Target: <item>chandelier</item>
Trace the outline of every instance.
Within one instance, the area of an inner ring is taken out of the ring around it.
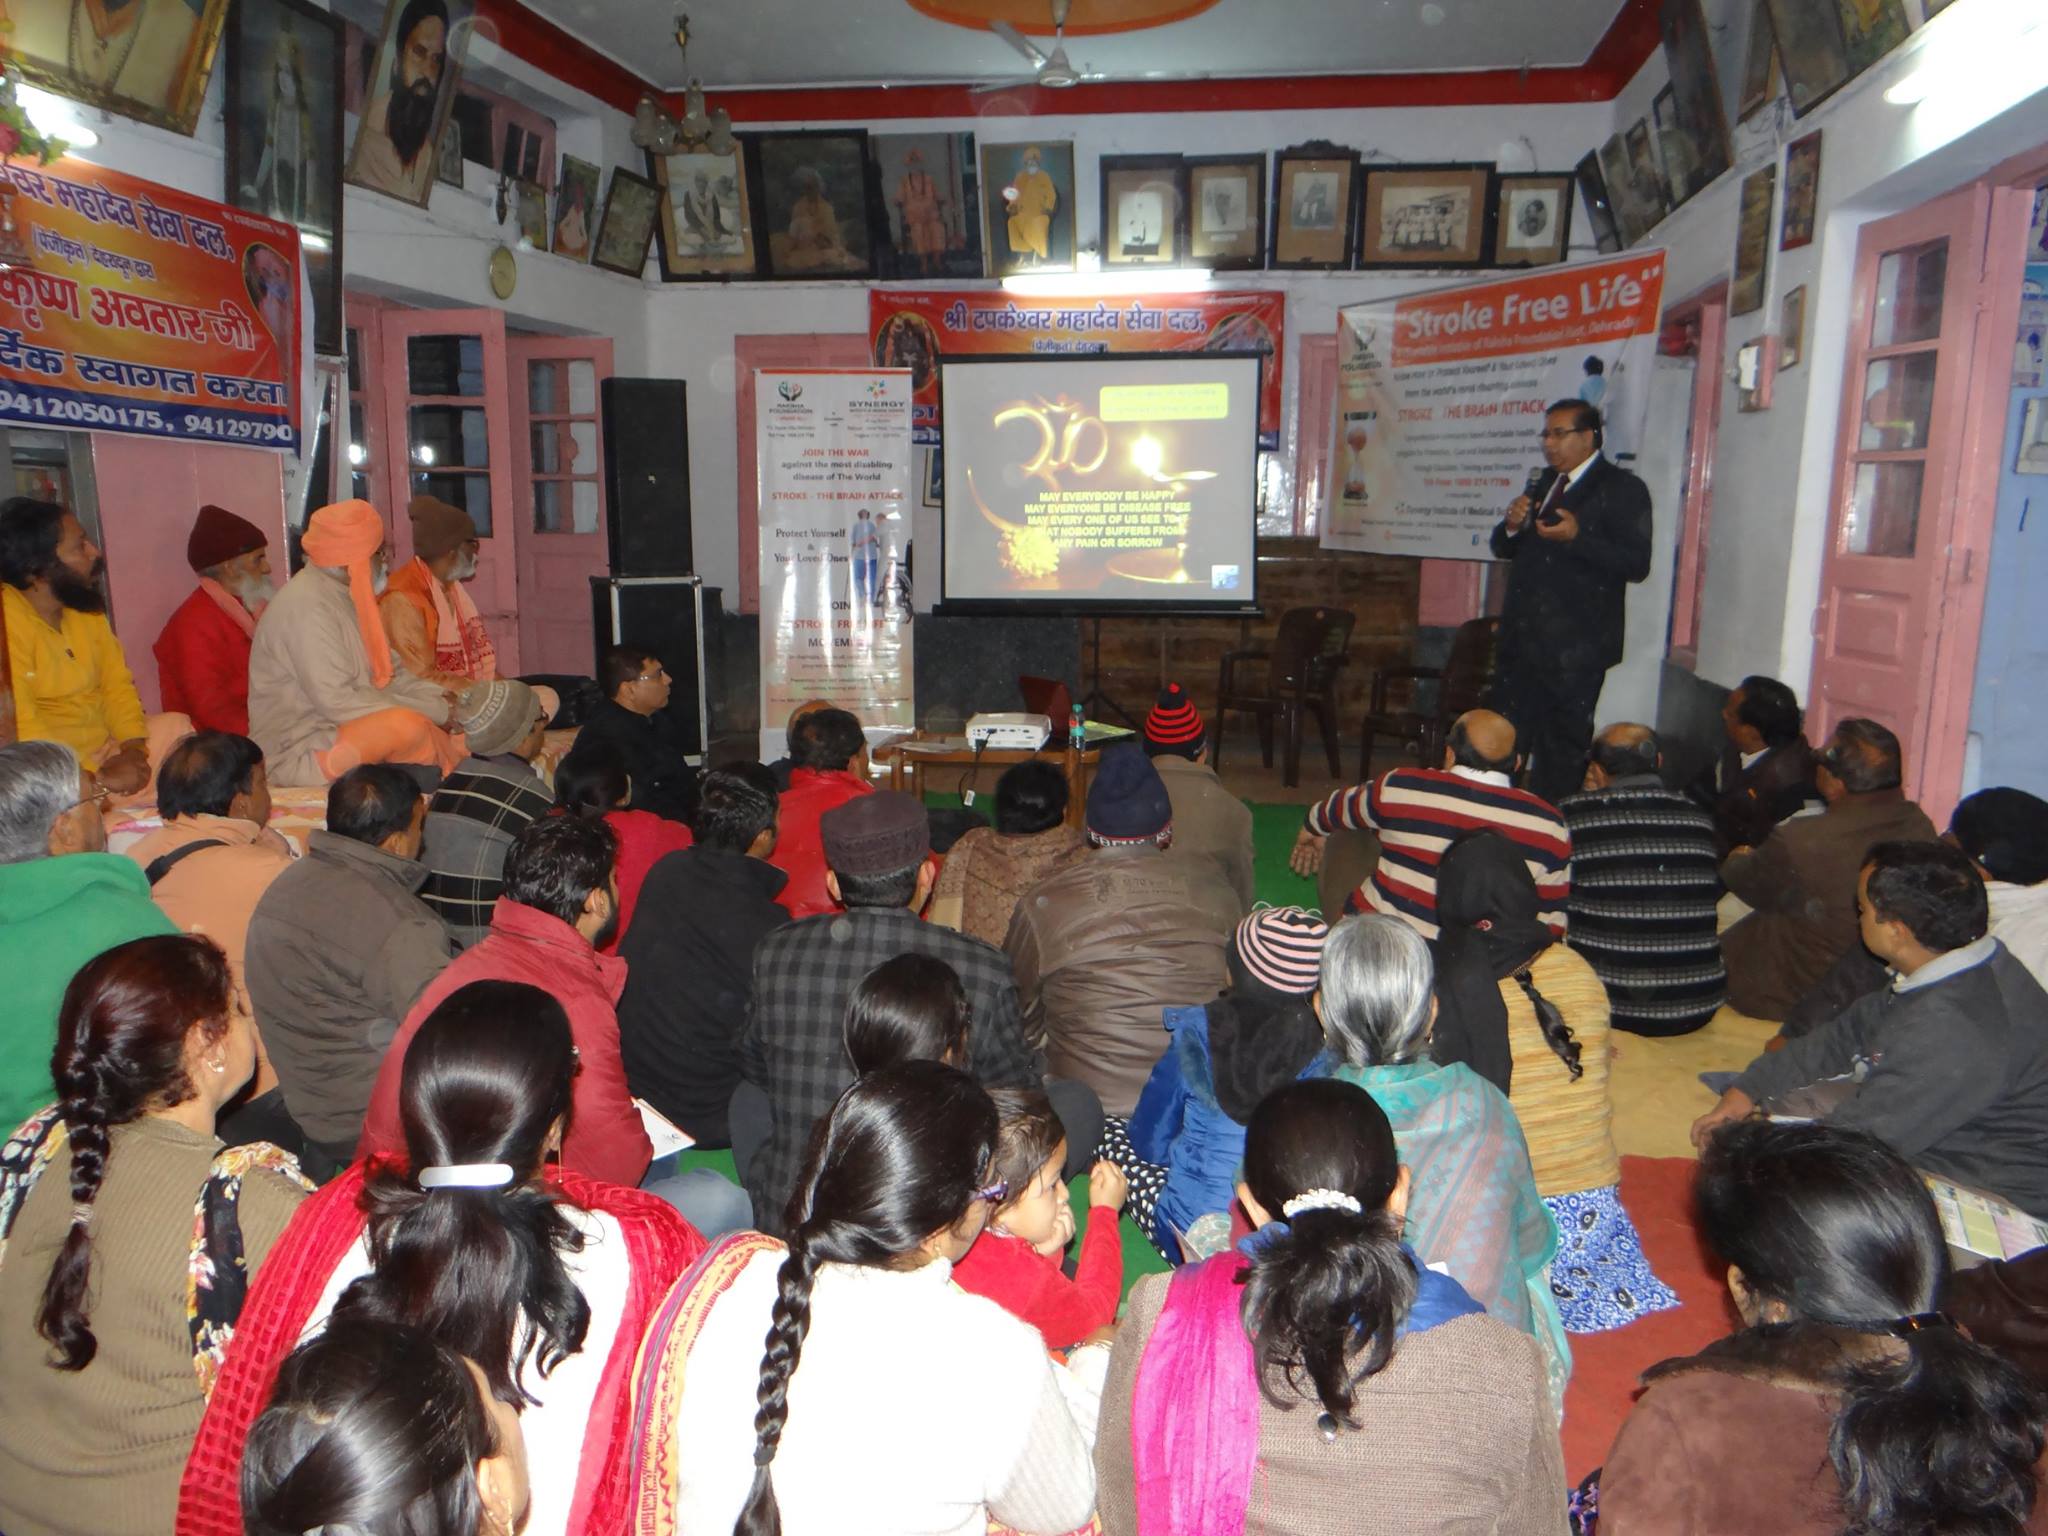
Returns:
[[[662,156],[689,149],[719,156],[730,154],[734,143],[729,115],[724,109],[707,112],[701,80],[688,76],[684,96],[684,114],[680,119],[666,111],[652,93],[643,95],[637,104],[631,138],[636,146]],[[674,38],[687,66],[689,16],[680,13],[675,17]]]

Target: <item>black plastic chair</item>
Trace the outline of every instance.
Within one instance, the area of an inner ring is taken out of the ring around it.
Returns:
[[[1221,769],[1226,712],[1236,710],[1257,716],[1263,764],[1273,766],[1275,717],[1284,725],[1286,745],[1283,782],[1289,788],[1298,784],[1303,715],[1313,710],[1319,724],[1332,778],[1341,774],[1335,711],[1335,685],[1340,671],[1348,662],[1348,647],[1356,619],[1351,610],[1333,607],[1287,609],[1270,647],[1229,651],[1221,658],[1212,763]],[[1264,672],[1263,687],[1242,680],[1240,670],[1262,663]]]

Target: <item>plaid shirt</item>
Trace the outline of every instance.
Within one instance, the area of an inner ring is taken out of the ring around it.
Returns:
[[[419,896],[440,916],[463,949],[474,946],[489,932],[495,905],[504,888],[503,869],[512,844],[528,824],[551,811],[552,802],[547,787],[531,767],[515,757],[466,758],[435,790],[428,804],[421,861],[430,872]]]
[[[780,1234],[785,1209],[798,1181],[814,1124],[828,1112],[854,1077],[843,1044],[844,1017],[852,989],[875,967],[903,953],[924,953],[953,967],[970,999],[969,1066],[974,1075],[989,1087],[1038,1087],[1044,1070],[1042,1058],[1024,1040],[1016,991],[1006,955],[987,943],[922,921],[906,909],[859,909],[813,916],[773,931],[761,940],[754,958],[754,986],[742,1043],[742,1074],[765,1091],[774,1109],[774,1131],[744,1175],[759,1229]]]

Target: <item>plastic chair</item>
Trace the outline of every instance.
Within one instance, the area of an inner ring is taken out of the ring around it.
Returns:
[[[1437,767],[1451,723],[1468,710],[1479,707],[1494,677],[1499,625],[1497,616],[1468,620],[1455,631],[1449,656],[1442,668],[1410,666],[1384,668],[1375,672],[1362,729],[1359,782],[1369,781],[1374,738],[1389,734],[1414,747],[1422,767]],[[1416,683],[1428,680],[1438,681],[1433,710],[1415,708]],[[1394,709],[1388,700],[1392,683],[1408,682],[1409,707]]]
[[[1231,710],[1252,713],[1257,717],[1263,764],[1272,767],[1276,716],[1284,726],[1286,742],[1283,781],[1288,788],[1298,784],[1303,715],[1312,709],[1318,720],[1332,777],[1342,774],[1335,721],[1335,681],[1348,660],[1348,646],[1356,620],[1351,610],[1332,607],[1287,609],[1269,647],[1229,651],[1221,658],[1212,762],[1220,768],[1226,715]],[[1240,681],[1240,668],[1264,662],[1264,688],[1254,688]]]

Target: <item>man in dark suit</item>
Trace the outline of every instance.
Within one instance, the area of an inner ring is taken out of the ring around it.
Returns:
[[[597,680],[607,699],[594,710],[581,728],[577,744],[605,741],[620,753],[632,782],[632,808],[650,811],[669,820],[687,823],[696,809],[697,771],[686,759],[686,748],[667,710],[673,680],[656,653],[632,646],[615,646],[603,655]]]
[[[1583,400],[1557,401],[1546,413],[1542,444],[1548,468],[1530,490],[1512,504],[1490,539],[1495,556],[1514,563],[1501,621],[1498,672],[1489,703],[1512,720],[1529,761],[1528,788],[1554,804],[1580,786],[1605,673],[1623,654],[1625,585],[1645,579],[1650,564],[1651,504],[1644,482],[1603,458],[1601,413]]]
[[[1803,713],[1790,687],[1771,677],[1749,676],[1729,694],[1721,712],[1727,744],[1709,780],[1696,788],[1693,794],[1713,812],[1723,856],[1735,848],[1759,846],[1775,826],[1801,810],[1822,804],[1814,777],[1814,754],[1802,732]]]

